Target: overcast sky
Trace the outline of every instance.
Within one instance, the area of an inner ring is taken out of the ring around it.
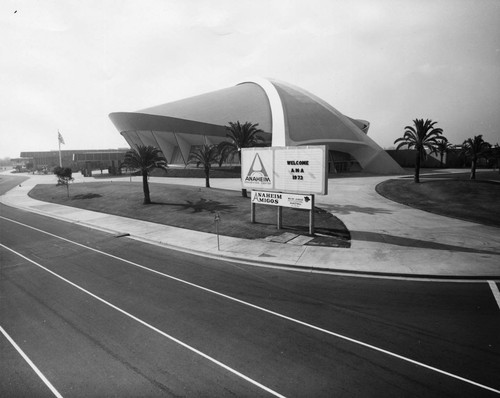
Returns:
[[[107,116],[112,112],[137,110],[231,86],[246,78],[258,76],[274,78],[296,85],[322,98],[347,116],[368,120],[372,124],[368,133],[381,147],[390,147],[414,118],[431,118],[454,145],[479,133],[492,144],[500,142],[500,0],[273,0],[96,0],[2,0],[0,4],[0,157],[18,157],[21,151],[58,149],[57,130],[61,132],[66,143],[62,149],[99,149],[128,147]]]

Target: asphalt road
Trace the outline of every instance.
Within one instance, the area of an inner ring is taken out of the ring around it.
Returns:
[[[131,397],[178,396],[201,397],[246,397],[269,396],[306,397],[358,396],[363,397],[465,397],[498,396],[500,389],[500,312],[488,282],[456,283],[358,278],[261,268],[203,258],[96,231],[2,206],[0,210],[1,299],[0,368],[0,396]],[[32,368],[22,354],[32,362]]]

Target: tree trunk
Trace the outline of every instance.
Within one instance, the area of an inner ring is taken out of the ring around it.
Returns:
[[[205,167],[205,176],[206,184],[206,188],[210,188],[209,175],[210,169],[207,167]]]
[[[246,197],[248,197],[247,193],[247,189],[246,188],[242,188],[242,197],[248,198]],[[240,168],[241,166],[241,150],[238,150],[238,160],[239,158]]]
[[[415,168],[414,181],[415,183],[419,183],[420,181],[419,179],[420,167],[421,156],[420,151],[417,150],[417,153],[415,163]]]
[[[476,174],[476,159],[474,158],[472,159],[471,168],[470,179],[473,180],[475,180]]]
[[[151,204],[149,188],[148,181],[148,174],[147,170],[143,170],[142,172],[143,188],[144,196],[144,200],[143,204]]]

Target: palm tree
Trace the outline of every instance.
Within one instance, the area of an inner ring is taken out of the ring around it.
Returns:
[[[445,152],[447,154],[450,150],[454,148],[454,146],[450,143],[448,141],[445,137],[442,137],[442,138],[438,143],[436,147],[436,151],[440,154],[440,161],[441,167],[445,167],[444,166],[443,160]]]
[[[462,145],[462,153],[467,157],[471,159],[471,168],[470,179],[475,181],[477,163],[478,159],[485,156],[491,148],[491,144],[488,143],[483,140],[482,135],[478,135],[473,138],[466,139]]]
[[[416,155],[414,181],[416,183],[420,182],[419,176],[421,160],[425,159],[428,151],[435,154],[439,141],[443,139],[442,135],[442,129],[433,127],[437,123],[429,119],[424,120],[422,119],[413,119],[414,126],[406,126],[405,131],[403,136],[395,140],[394,144],[399,143],[396,149],[406,146],[410,149],[414,149],[417,151]]]
[[[135,149],[132,149],[126,152],[124,159],[123,165],[132,169],[138,169],[141,171],[143,184],[144,200],[143,204],[151,204],[148,180],[148,172],[154,168],[167,168],[167,163],[160,150],[152,146],[137,145]]]
[[[191,152],[188,163],[195,163],[204,165],[206,187],[210,189],[209,173],[210,175],[211,164],[219,162],[219,151],[217,146],[213,145],[204,145]]]
[[[230,140],[221,142],[218,147],[221,158],[220,157],[222,163],[224,160],[233,159],[237,153],[238,156],[238,160],[241,164],[241,149],[244,148],[254,147],[264,142],[264,139],[258,134],[263,133],[263,130],[259,129],[258,124],[253,124],[247,121],[242,125],[239,121],[235,122],[229,122],[229,126],[226,126],[227,133],[226,136]],[[247,198],[247,192],[245,188],[242,188],[242,196]]]

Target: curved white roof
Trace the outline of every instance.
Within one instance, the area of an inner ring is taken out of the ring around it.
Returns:
[[[214,143],[219,142],[227,136],[225,126],[231,121],[258,123],[260,128],[269,136],[268,141],[274,146],[287,146],[325,144],[332,150],[350,153],[368,171],[393,173],[402,171],[395,161],[372,140],[366,135],[370,124],[366,121],[349,118],[318,97],[298,87],[272,79],[255,78],[243,81],[235,86],[152,107],[135,112],[110,113],[110,118],[120,132],[131,145],[146,141],[160,147],[165,154],[173,151],[164,147],[175,145],[183,150],[186,160],[189,150],[189,144],[196,145],[210,142]],[[202,141],[194,136],[201,135],[205,137]],[[168,134],[174,136],[158,138],[162,135]]]

